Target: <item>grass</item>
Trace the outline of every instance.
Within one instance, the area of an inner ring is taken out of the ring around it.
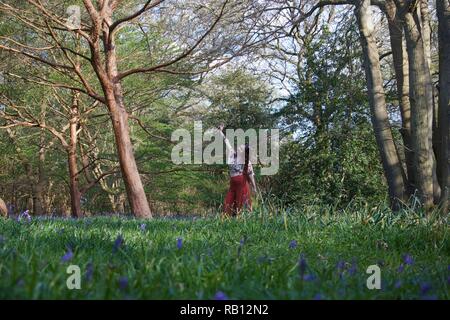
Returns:
[[[217,218],[177,219],[159,218],[147,221],[123,217],[95,217],[76,220],[59,218],[35,218],[30,221],[0,220],[0,299],[212,299],[220,292],[233,299],[449,299],[450,263],[450,248],[448,220],[425,218],[409,211],[395,215],[382,209],[347,212],[332,210],[305,209],[295,212],[285,211],[275,214],[263,210],[234,219],[223,221]],[[381,290],[369,290],[366,286],[367,266],[378,264],[381,270]],[[68,275],[65,271],[69,265],[78,265],[81,270],[81,290],[70,290],[65,286]],[[119,235],[124,238],[122,244],[117,240]]]

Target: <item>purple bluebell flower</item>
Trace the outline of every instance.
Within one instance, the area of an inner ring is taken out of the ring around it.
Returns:
[[[128,286],[128,278],[125,276],[123,276],[119,278],[118,283],[120,289],[122,290],[126,290]]]
[[[299,264],[298,262],[299,268],[299,273],[302,280],[305,273],[307,267],[307,263],[303,253],[300,255]]]
[[[5,237],[1,235],[0,236],[0,244],[3,244],[5,241]]]
[[[31,222],[32,219],[29,213],[29,210],[26,210],[19,215],[18,220],[19,222],[23,220],[28,220],[26,221]]]
[[[16,285],[20,287],[23,287],[25,285],[25,281],[22,279],[20,279],[18,280]]]
[[[147,231],[146,230],[146,224],[144,223],[140,225],[140,230],[143,232]]]
[[[68,248],[67,252],[61,257],[61,262],[66,262],[70,261],[73,257],[74,256],[73,252],[71,248]]]
[[[428,283],[422,283],[420,286],[420,291],[422,295],[426,295],[432,288],[430,284]]]
[[[354,261],[353,259],[352,264],[348,271],[349,275],[353,275],[352,276],[356,274],[357,270],[357,265],[355,259]]]
[[[177,243],[177,247],[180,251],[182,248],[183,244],[183,240],[182,238],[178,238],[176,239]]]
[[[124,238],[119,234],[116,239],[115,239],[113,248],[113,252],[117,252],[122,246],[123,248],[124,242]]]
[[[400,264],[399,268],[398,266],[397,272],[399,272],[400,273],[404,271],[405,266],[402,262],[402,264]]]
[[[414,260],[412,256],[409,254],[407,254],[403,256],[404,263],[407,265],[412,265],[414,264]]]
[[[438,300],[438,297],[435,295],[425,295],[427,296],[422,296],[422,300]]]
[[[313,300],[323,300],[323,298],[322,294],[318,293],[314,296]]]
[[[93,271],[94,273],[93,266],[92,262],[89,262],[87,265],[85,275],[86,280],[89,282],[92,280],[93,276]]]
[[[316,276],[312,274],[307,274],[303,276],[303,280],[308,282],[313,281],[316,279]]]
[[[245,237],[241,239],[240,242],[240,246],[243,246],[244,245],[246,241]]]
[[[289,249],[295,249],[297,246],[297,241],[295,240],[291,240],[289,244]]]
[[[343,270],[344,272],[345,266],[345,261],[343,260],[339,260],[336,267],[338,271],[342,272]]]
[[[397,280],[394,285],[395,288],[397,289],[401,287],[402,286],[402,282],[399,280]]]
[[[339,260],[336,266],[336,267],[338,271],[340,281],[341,280],[343,280],[343,274],[346,267],[346,264],[344,260]]]
[[[450,287],[450,276],[448,276],[447,281],[447,282]]]
[[[221,291],[217,291],[214,296],[214,300],[228,300],[228,296],[223,292]]]

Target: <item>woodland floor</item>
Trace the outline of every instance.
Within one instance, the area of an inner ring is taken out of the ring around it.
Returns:
[[[0,298],[5,299],[209,299],[219,298],[240,299],[450,299],[450,245],[448,224],[415,219],[401,219],[365,217],[356,214],[351,216],[330,216],[326,217],[298,215],[245,217],[223,221],[217,218],[136,220],[131,218],[105,217],[79,219],[47,218],[34,218],[30,221],[0,220]],[[368,265],[379,264],[381,271],[381,290],[369,290],[366,286]],[[79,265],[81,272],[81,290],[69,290],[65,284],[69,274],[65,271],[69,265]]]

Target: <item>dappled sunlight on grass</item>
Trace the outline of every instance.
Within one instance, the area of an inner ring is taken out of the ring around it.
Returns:
[[[328,299],[427,298],[449,299],[450,247],[447,219],[416,217],[411,215],[376,217],[382,213],[365,212],[340,214],[336,212],[319,216],[309,212],[281,212],[271,215],[258,211],[247,213],[236,219],[223,220],[215,218],[138,220],[133,218],[99,217],[75,220],[58,218],[34,219],[30,222],[7,220],[0,221],[0,298],[68,298],[91,299],[97,298],[132,299],[144,298],[159,299],[213,299],[218,292],[232,299]],[[381,267],[382,290],[370,290],[366,288],[367,266],[376,264]],[[82,273],[81,290],[70,290],[66,288],[67,268],[70,264],[79,265]]]

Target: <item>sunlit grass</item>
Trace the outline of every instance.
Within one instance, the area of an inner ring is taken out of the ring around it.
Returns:
[[[237,219],[223,220],[217,217],[190,219],[175,219],[159,218],[148,221],[116,217],[102,217],[79,219],[44,218],[18,222],[12,219],[0,221],[0,298],[55,299],[71,298],[88,299],[212,299],[221,290],[229,299],[422,299],[449,299],[450,263],[450,248],[448,220],[436,217],[425,218],[419,214],[406,211],[395,215],[383,209],[345,210],[338,211],[331,208],[314,209],[306,207],[295,211],[286,210],[278,211],[257,209],[253,214],[246,213]],[[81,290],[69,290],[66,286],[66,268],[72,264],[80,266],[82,275]],[[381,268],[382,290],[370,290],[366,288],[367,266],[378,264]],[[304,270],[298,266],[301,255],[306,266]],[[116,241],[120,234],[125,242]]]

